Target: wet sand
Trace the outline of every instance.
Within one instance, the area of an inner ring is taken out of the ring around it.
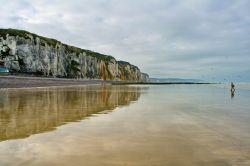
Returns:
[[[8,90],[1,94],[0,105],[0,133],[1,137],[0,146],[0,165],[33,165],[37,166],[48,165],[58,165],[117,166],[201,166],[228,166],[233,165],[246,166],[250,165],[250,115],[249,106],[250,91],[238,88],[233,99],[228,89],[215,85],[176,85],[154,86],[132,86],[93,85],[81,87]]]

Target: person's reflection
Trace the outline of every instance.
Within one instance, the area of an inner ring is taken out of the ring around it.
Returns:
[[[235,94],[235,93],[236,92],[231,90],[231,99],[233,99]]]
[[[234,86],[233,82],[231,82],[231,99],[233,99],[235,94],[235,84]]]

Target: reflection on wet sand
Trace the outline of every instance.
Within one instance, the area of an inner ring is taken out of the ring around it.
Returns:
[[[7,141],[0,141],[0,165],[7,166],[17,165],[22,166],[93,166],[213,166],[250,165],[250,117],[249,106],[250,90],[237,90],[237,97],[230,99],[227,88],[222,88],[212,85],[178,85],[150,86],[144,91],[144,84],[139,87],[110,87],[94,86],[78,88],[58,89],[30,90],[7,92],[1,96],[1,126],[2,140],[13,139]],[[111,110],[120,105],[125,105],[136,99],[136,103],[124,107],[120,107],[105,114],[99,114],[80,121],[84,117],[105,110]],[[24,139],[14,139],[49,130],[58,127],[55,131],[32,135]],[[75,123],[61,124],[71,121],[79,121]]]
[[[81,87],[69,88],[65,89],[61,88],[27,89],[19,90],[1,91],[0,102],[0,141],[11,139],[25,138],[33,134],[54,130],[58,126],[70,122],[78,121],[93,114],[108,110],[112,110],[119,106],[127,105],[132,101],[138,100],[141,92],[139,87],[121,86],[83,86]]]
[[[232,91],[231,89],[231,99],[233,99],[235,95],[235,91]]]

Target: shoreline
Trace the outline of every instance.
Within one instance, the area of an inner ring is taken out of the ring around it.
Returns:
[[[191,82],[114,82],[111,84],[116,85],[181,85],[183,84],[188,85],[188,84],[192,85],[196,84],[200,85],[205,84],[219,84],[217,83],[209,83],[203,82],[205,83]]]
[[[18,89],[35,88],[56,87],[67,87],[71,86],[92,85],[142,85],[161,85],[182,84],[215,84],[213,83],[207,83],[187,82],[158,82],[160,83],[152,82],[138,82],[122,81],[110,80],[90,79],[80,79],[60,78],[50,78],[46,77],[28,76],[5,75],[4,75],[0,75],[0,90],[7,89]]]

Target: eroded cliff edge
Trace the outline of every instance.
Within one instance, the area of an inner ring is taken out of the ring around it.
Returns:
[[[117,80],[140,81],[144,82],[148,80],[148,74],[142,73],[138,67],[124,61],[117,61],[114,57],[98,53],[68,45],[56,40],[40,36],[23,30],[9,29],[0,29],[0,65],[9,69],[10,71],[20,73],[32,73],[37,75],[58,77],[79,78],[99,79],[108,80]]]

